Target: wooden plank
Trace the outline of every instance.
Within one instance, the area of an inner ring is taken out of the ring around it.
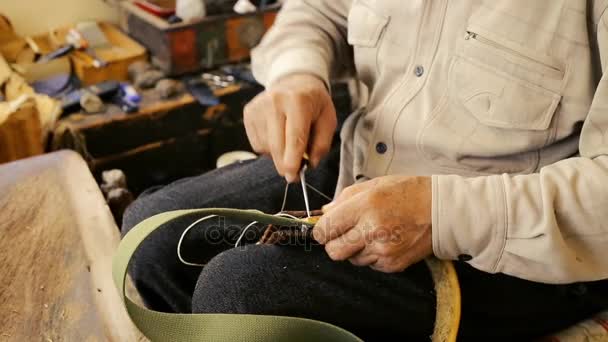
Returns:
[[[197,102],[191,95],[187,93],[171,99],[163,100],[159,100],[159,96],[155,90],[146,90],[141,92],[142,100],[139,111],[135,113],[125,113],[115,106],[109,106],[110,110],[104,113],[96,114],[71,115],[61,121],[66,122],[70,122],[82,130],[102,125],[109,121],[125,121],[136,120],[160,112],[169,110],[183,106],[192,104]],[[222,99],[241,90],[242,85],[235,85],[215,90],[214,94]],[[204,109],[201,112],[205,111],[204,107],[200,107]]]
[[[42,130],[39,113],[33,100],[28,100],[25,97],[26,101],[16,106],[10,103],[0,103],[0,163],[8,162],[19,159],[41,154],[43,153]],[[17,99],[14,103],[22,102]]]
[[[75,125],[71,125],[69,130],[63,133],[72,135],[72,138],[81,140],[82,144],[86,149],[87,154],[92,158],[98,158],[122,152],[142,145],[176,136],[184,135],[195,129],[203,127],[203,117],[204,109],[196,103],[189,104],[165,110],[161,109],[148,115],[140,115],[129,120],[120,120],[120,114],[112,115],[108,118],[99,118],[98,122],[86,127]]]
[[[75,153],[64,151],[0,166],[0,250],[2,254],[0,264],[3,274],[0,278],[0,305],[2,312],[0,323],[0,341],[133,341],[144,340],[131,323],[111,278],[111,257],[119,241],[119,232],[93,177],[81,157]]]

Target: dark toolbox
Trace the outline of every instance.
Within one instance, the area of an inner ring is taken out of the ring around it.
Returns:
[[[98,177],[102,171],[118,168],[123,170],[127,176],[130,190],[137,193],[153,185],[163,184],[182,177],[189,176],[214,168],[216,159],[223,153],[233,150],[250,150],[242,121],[242,111],[245,104],[261,91],[261,87],[244,82],[237,82],[233,85],[215,90],[215,94],[220,100],[220,104],[215,106],[203,106],[187,93],[168,100],[160,100],[155,90],[141,91],[142,98],[139,111],[134,113],[125,113],[117,106],[110,104],[105,112],[97,114],[72,114],[60,120],[54,129],[51,150],[72,149],[80,153],[88,163],[93,173]]]
[[[280,8],[280,4],[270,5],[261,11],[240,15],[235,13],[223,15],[215,15],[191,22],[170,23],[165,19],[147,12],[131,1],[123,1],[121,5],[121,12],[120,25],[128,34],[146,47],[151,54],[155,64],[171,75],[179,75],[206,69],[211,69],[227,63],[234,63],[248,60],[250,56],[250,51],[261,39],[264,34],[274,22],[277,13]]]

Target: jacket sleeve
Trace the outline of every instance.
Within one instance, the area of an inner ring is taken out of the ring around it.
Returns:
[[[330,76],[339,75],[352,70],[352,50],[347,41],[347,18],[352,0],[287,0],[279,14],[273,26],[265,36],[260,44],[252,53],[252,66],[254,75],[259,82],[267,86],[284,76],[295,73],[311,73],[322,79],[329,86]]]
[[[444,259],[456,259],[461,255],[471,255],[470,265],[480,270],[492,273],[503,273],[533,281],[556,284],[598,280],[608,278],[608,73],[604,73],[599,83],[588,115],[582,129],[579,144],[580,157],[570,158],[545,167],[537,174],[515,176],[501,175],[473,178],[465,178],[458,176],[433,176],[433,247],[435,255]],[[608,65],[608,14],[603,14],[597,26],[597,44],[603,73]]]

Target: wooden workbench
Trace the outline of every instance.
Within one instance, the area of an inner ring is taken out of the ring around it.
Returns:
[[[119,232],[100,192],[85,162],[77,153],[63,151],[0,166],[0,341],[137,341],[142,339],[127,316],[111,278],[111,257],[119,241]]]

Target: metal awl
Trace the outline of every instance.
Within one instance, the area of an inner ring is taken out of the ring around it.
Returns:
[[[311,217],[308,194],[307,189],[307,185],[305,175],[308,165],[307,161],[305,156],[305,160],[303,161],[303,165],[301,169],[299,174],[305,203],[305,207],[308,219],[309,218]]]

